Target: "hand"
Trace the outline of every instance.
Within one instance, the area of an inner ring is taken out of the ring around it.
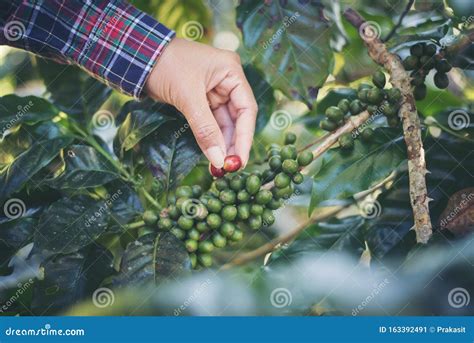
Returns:
[[[236,154],[240,156],[244,167],[248,161],[254,133],[257,110],[257,105],[252,91],[243,71],[239,56],[233,52],[218,49],[202,44],[176,38],[169,43],[153,69],[146,84],[146,90],[149,96],[159,101],[165,102],[174,106],[184,114],[202,151],[213,165],[219,168],[223,166],[225,155]]]

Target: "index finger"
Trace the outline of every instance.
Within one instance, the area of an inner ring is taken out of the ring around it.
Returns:
[[[235,112],[235,132],[234,130],[235,148],[236,154],[240,157],[244,166],[247,164],[253,139],[258,108],[254,95],[251,88],[242,71],[236,85],[232,90],[230,94],[230,106]]]

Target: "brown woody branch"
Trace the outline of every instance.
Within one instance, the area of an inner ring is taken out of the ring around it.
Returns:
[[[428,196],[425,176],[427,173],[424,150],[421,137],[420,121],[418,116],[409,76],[405,70],[398,56],[389,52],[386,47],[377,36],[377,29],[365,21],[365,20],[359,13],[352,9],[347,9],[344,13],[344,17],[358,30],[368,50],[369,56],[378,64],[384,67],[390,75],[390,81],[394,87],[399,88],[402,94],[402,98],[400,110],[400,115],[402,119],[403,125],[404,136],[407,148],[410,194],[410,198],[414,216],[414,228],[416,232],[417,242],[422,243],[427,243],[432,234],[432,227],[428,204],[431,199]]]
[[[283,235],[277,237],[265,244],[261,246],[256,249],[239,255],[235,258],[221,267],[222,270],[225,270],[235,266],[242,265],[257,258],[265,255],[273,251],[277,247],[290,241],[309,226],[310,224],[328,219],[332,217],[346,207],[339,207],[335,209],[322,215],[318,214],[313,215],[306,221],[291,231]]]

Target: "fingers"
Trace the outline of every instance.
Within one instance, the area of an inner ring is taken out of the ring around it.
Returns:
[[[226,91],[228,92],[230,100],[229,106],[235,123],[235,151],[240,157],[244,166],[247,164],[254,135],[256,118],[258,107],[251,88],[246,79],[242,69],[230,73],[227,78],[226,77],[219,86],[219,93]]]
[[[224,138],[220,128],[209,107],[205,92],[198,92],[199,96],[194,95],[185,98],[192,100],[183,105],[183,111],[186,117],[196,139],[196,140],[202,151],[208,159],[215,167],[219,168],[223,167],[226,150],[226,147]]]
[[[252,145],[255,128],[256,110],[254,114],[254,112],[250,110],[245,109],[237,111],[237,118],[235,126],[235,148],[236,154],[240,156],[244,167],[247,163],[249,158],[250,150]]]
[[[213,109],[214,116],[223,134],[226,146],[226,155],[232,154],[229,150],[232,146],[234,134],[234,123],[232,120],[228,107],[224,104],[225,105],[221,105],[214,110]]]

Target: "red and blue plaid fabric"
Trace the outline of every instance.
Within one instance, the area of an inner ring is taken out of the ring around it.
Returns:
[[[174,31],[170,30],[148,15],[122,0],[0,0],[0,44],[8,45],[24,49],[39,55],[69,63],[77,64],[97,78],[129,95],[139,98],[142,93],[144,85],[157,59],[174,35]]]

